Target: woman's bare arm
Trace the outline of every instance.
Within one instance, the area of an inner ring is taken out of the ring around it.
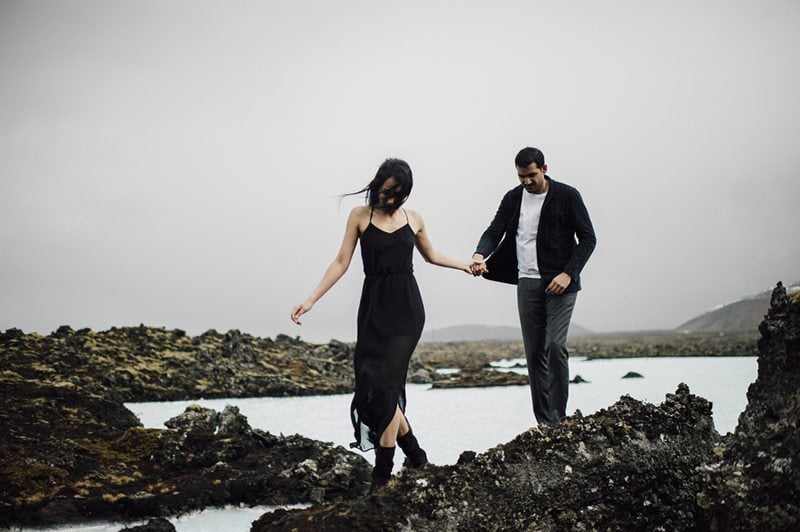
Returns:
[[[411,226],[416,230],[416,247],[425,260],[429,263],[439,266],[461,270],[471,275],[470,262],[455,260],[435,250],[427,234],[424,221],[419,213],[409,211],[415,227]]]
[[[364,214],[364,207],[356,207],[351,212],[348,218],[342,243],[339,251],[334,259],[325,272],[320,282],[304,302],[295,306],[292,311],[291,318],[297,325],[301,324],[299,318],[311,309],[316,302],[341,278],[348,269],[352,258],[359,235],[359,227]]]

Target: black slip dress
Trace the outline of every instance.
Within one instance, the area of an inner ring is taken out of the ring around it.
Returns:
[[[351,446],[366,451],[378,446],[380,437],[394,416],[397,406],[404,412],[406,407],[405,381],[410,358],[421,336],[425,318],[424,306],[413,272],[412,259],[416,238],[406,215],[406,225],[390,233],[382,230],[370,222],[359,238],[365,275],[357,318],[357,338],[354,357],[355,391],[351,406],[351,415],[355,439]]]

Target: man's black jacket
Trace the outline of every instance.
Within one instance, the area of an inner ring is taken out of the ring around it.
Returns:
[[[570,186],[553,180],[546,176],[549,186],[540,217],[536,242],[538,266],[545,285],[561,272],[567,273],[572,280],[565,293],[580,291],[580,273],[595,248],[596,238],[588,212],[578,191]],[[516,251],[516,236],[524,187],[520,185],[505,193],[493,220],[480,239],[475,252],[487,257],[486,263],[489,270],[483,277],[492,280],[513,284],[518,283],[518,267]]]

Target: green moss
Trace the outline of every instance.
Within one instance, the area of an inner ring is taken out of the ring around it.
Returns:
[[[56,372],[51,366],[37,362],[35,362],[30,365],[31,369],[39,373],[52,374]]]
[[[85,439],[78,442],[79,447],[84,451],[106,463],[130,463],[149,459],[160,446],[161,429],[146,429],[137,427],[129,429],[122,436],[115,440],[99,439]]]
[[[20,460],[16,461],[6,461],[0,462],[0,475],[6,488],[12,487],[11,491],[17,491],[19,497],[29,503],[34,503],[42,500],[52,495],[63,486],[69,475],[65,470],[48,464],[30,460]]]
[[[181,351],[164,351],[161,356],[166,359],[170,359],[177,360],[188,363],[193,363],[195,359],[195,353],[191,352]]]
[[[194,389],[197,391],[203,391],[207,390],[210,386],[211,382],[206,379],[198,379],[195,384]]]
[[[22,376],[14,371],[8,370],[3,370],[0,374],[0,380],[15,381],[20,381],[24,380]]]

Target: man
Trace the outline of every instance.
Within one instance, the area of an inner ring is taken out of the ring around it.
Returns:
[[[534,415],[539,424],[556,423],[566,417],[569,379],[567,333],[580,284],[579,275],[594,249],[596,240],[589,214],[578,191],[547,176],[544,154],[536,148],[526,147],[517,154],[515,162],[520,184],[505,194],[491,223],[480,239],[472,259],[471,271],[488,279],[517,285],[518,308],[528,368]]]

